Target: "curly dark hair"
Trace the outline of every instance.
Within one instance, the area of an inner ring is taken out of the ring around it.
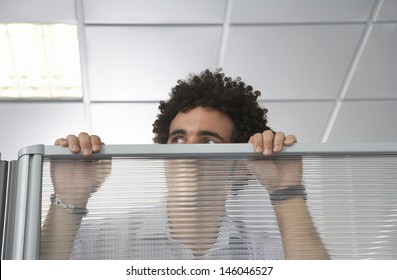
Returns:
[[[253,89],[253,87],[242,82],[240,78],[233,79],[225,76],[222,69],[218,69],[214,73],[207,69],[199,75],[192,74],[185,80],[179,80],[178,83],[172,90],[168,101],[161,101],[159,107],[160,113],[153,125],[153,132],[155,135],[153,139],[154,143],[166,144],[168,140],[170,126],[172,121],[179,112],[186,112],[197,107],[205,107],[218,110],[226,114],[232,121],[234,125],[234,129],[232,133],[232,143],[244,143],[248,142],[250,137],[256,133],[268,130],[266,114],[268,110],[259,106],[257,99],[261,94],[261,92]]]

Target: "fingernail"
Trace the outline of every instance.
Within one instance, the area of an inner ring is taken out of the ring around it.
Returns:
[[[91,153],[91,152],[87,147],[85,150],[84,148],[83,155],[90,155]]]
[[[94,151],[98,151],[100,149],[99,146],[100,145],[94,145],[93,148]]]
[[[73,145],[72,147],[72,151],[77,152],[78,152],[78,146],[77,145]]]
[[[257,146],[255,149],[256,152],[262,152],[262,147],[261,146]]]
[[[270,155],[271,154],[271,150],[269,148],[265,148],[264,153],[264,155]]]

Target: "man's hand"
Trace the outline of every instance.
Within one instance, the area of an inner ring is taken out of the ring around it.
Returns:
[[[90,135],[84,132],[80,132],[78,136],[73,135],[69,135],[65,138],[60,138],[55,141],[54,145],[58,145],[64,147],[69,147],[70,151],[77,154],[81,151],[84,156],[88,156],[92,154],[93,153],[99,152],[101,148],[101,138],[95,135]]]
[[[262,153],[266,156],[270,156],[274,152],[280,152],[284,146],[290,146],[297,142],[297,138],[293,135],[286,136],[283,132],[278,132],[274,133],[270,130],[267,130],[262,133],[256,133],[250,138],[248,143],[252,143],[255,152]]]
[[[74,205],[79,207],[83,207],[86,205],[89,198],[104,182],[110,173],[111,171],[111,160],[82,160],[59,161],[53,160],[51,163],[51,175],[54,187],[55,194],[65,203]],[[99,152],[101,148],[101,141],[100,137],[82,132],[77,136],[73,135],[69,135],[65,138],[60,138],[56,140],[54,144],[64,147],[69,147],[70,151],[77,154],[81,151],[84,156],[89,156],[93,153]]]
[[[292,158],[286,157],[288,158],[261,159],[262,160],[249,161],[249,166],[251,170],[261,184],[266,187],[269,193],[270,194],[279,189],[287,188],[291,186],[298,186],[302,184],[302,162],[301,158]]]
[[[103,159],[105,160],[59,160],[51,160],[51,177],[54,187],[54,194],[64,203],[73,205],[77,207],[85,207],[90,196],[97,191],[99,187],[103,184],[111,172],[111,168],[112,164],[111,160]]]

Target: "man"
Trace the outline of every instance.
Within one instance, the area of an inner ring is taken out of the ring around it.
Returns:
[[[267,125],[267,109],[261,108],[257,102],[257,98],[262,94],[258,91],[254,91],[252,87],[247,85],[238,78],[234,79],[227,77],[220,71],[212,72],[207,70],[198,75],[192,75],[184,81],[179,81],[173,89],[167,102],[160,102],[160,113],[153,126],[154,142],[159,144],[184,143],[192,144],[197,143],[252,143],[256,152],[261,152],[267,157],[273,152],[280,152],[284,144],[288,146],[296,142],[296,138],[293,134],[287,136],[281,132],[274,133]],[[70,150],[75,153],[81,152],[85,155],[100,151],[101,140],[98,136],[81,133],[77,136],[73,135],[55,140],[55,144],[65,147],[69,146]],[[190,123],[183,123],[189,119]],[[187,127],[180,127],[181,123]],[[219,137],[221,132],[224,137]],[[189,131],[185,130],[189,125]],[[190,128],[193,123],[195,127]]]
[[[181,81],[172,89],[169,100],[160,102],[160,113],[153,126],[154,142],[160,144],[197,144],[228,143],[251,143],[255,152],[268,156],[282,150],[283,145],[291,145],[296,142],[296,137],[292,135],[285,136],[282,132],[274,132],[267,126],[266,109],[260,107],[256,99],[262,94],[240,80],[227,77],[220,71],[213,72],[206,70],[198,75],[191,75],[188,79]],[[301,185],[301,162],[296,160],[289,161],[260,161],[261,163],[251,164],[250,169],[274,199],[273,204],[282,238],[285,259],[323,259],[329,257],[316,231],[305,203],[304,189]],[[101,140],[98,136],[81,133],[77,136],[71,135],[56,140],[54,144],[69,148],[74,153],[82,152],[85,157],[100,151]],[[72,176],[67,176],[58,170],[58,175],[54,177],[54,186],[59,205],[71,204],[76,205],[76,201],[70,201],[71,194],[75,192],[84,193],[83,198],[77,203],[78,207],[84,209],[95,185],[89,186],[86,192],[79,190],[71,191],[75,184],[69,184]],[[223,195],[216,199],[211,200],[215,209],[222,209],[216,214],[211,216],[209,224],[222,224],[224,217],[224,205],[227,199],[228,179],[221,178]],[[182,214],[177,208],[171,206],[176,196],[168,198],[168,219],[174,220],[173,226],[174,232],[173,239],[192,245],[190,241],[180,236],[180,232],[187,229],[185,225],[172,218]],[[178,193],[178,187],[192,193],[205,191],[204,183],[196,178],[191,184],[184,179],[182,185],[168,178],[169,194]],[[193,201],[183,203],[189,207],[186,213],[188,220],[203,220],[203,214],[207,218],[203,211],[198,211],[197,201],[202,201],[202,196],[198,194]],[[76,233],[81,222],[81,217],[73,220],[59,208],[52,208],[69,223]],[[43,229],[44,234],[53,228],[52,224],[57,222],[55,216],[50,213]],[[202,247],[208,249],[215,244],[215,239],[195,239]],[[197,163],[183,162],[183,169],[201,170]],[[217,226],[206,230],[213,236],[221,228]],[[196,231],[203,228],[189,223],[188,229]],[[206,255],[202,252],[195,252],[192,246],[193,255]],[[41,254],[45,259],[51,255]],[[88,170],[93,168],[89,163]],[[89,181],[103,181],[103,179]],[[51,240],[47,244],[57,241]]]

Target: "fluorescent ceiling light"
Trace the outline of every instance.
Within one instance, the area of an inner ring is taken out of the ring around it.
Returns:
[[[41,24],[11,23],[9,24],[0,24],[0,99],[26,98],[31,99],[82,99],[82,83],[77,28],[75,25],[60,24]]]

